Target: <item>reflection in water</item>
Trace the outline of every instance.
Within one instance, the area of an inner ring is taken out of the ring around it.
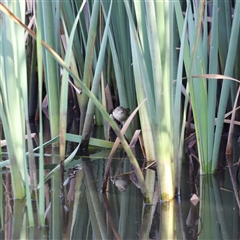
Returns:
[[[110,151],[103,150],[97,153],[90,153],[83,156],[76,156],[74,160],[66,166],[63,172],[57,170],[45,185],[45,220],[46,226],[38,229],[38,207],[33,198],[35,209],[35,228],[28,227],[26,202],[12,200],[10,174],[8,168],[3,173],[0,200],[3,206],[0,215],[1,232],[0,239],[122,239],[223,239],[239,239],[239,211],[234,194],[228,169],[223,170],[217,179],[212,176],[200,177],[200,181],[196,179],[197,171],[190,171],[190,186],[189,182],[189,165],[183,163],[181,200],[176,199],[168,203],[158,202],[158,183],[152,191],[153,201],[152,205],[145,206],[141,193],[134,178],[130,162],[124,154],[120,153],[112,162],[110,178],[108,182],[106,194],[100,193],[102,185],[106,161]],[[46,155],[45,160],[46,165],[45,172],[49,172],[59,161],[59,156],[57,148],[45,148]],[[195,207],[189,200],[191,193],[196,193],[200,200]],[[76,148],[76,144],[67,142],[67,152],[71,152]],[[237,169],[233,166],[233,172]]]
[[[110,178],[113,184],[122,192],[126,191],[127,187],[129,186],[131,182],[130,180],[129,173],[124,173],[124,167],[126,171],[127,166],[128,164],[128,168],[130,164],[129,161],[126,161],[123,159],[119,161],[117,168],[114,175],[114,164],[115,166],[117,162],[116,161],[111,164],[110,174]],[[129,168],[128,171],[126,172],[129,172]]]
[[[190,187],[186,183],[189,179],[183,179],[182,197],[181,201],[175,200],[168,203],[161,203],[157,200],[156,204],[148,206],[144,206],[141,192],[134,184],[130,184],[123,193],[109,180],[107,191],[104,195],[100,193],[104,170],[105,163],[105,159],[92,159],[91,154],[88,156],[76,158],[71,165],[65,169],[64,176],[64,195],[61,197],[60,184],[60,173],[56,173],[46,185],[46,228],[27,228],[27,215],[25,202],[13,201],[11,194],[11,186],[8,172],[3,174],[3,178],[1,200],[4,207],[0,215],[0,220],[2,228],[1,235],[1,239],[12,239],[12,237],[21,238],[20,233],[25,234],[26,238],[39,239],[149,239],[238,239],[239,235],[239,218],[238,209],[233,192],[228,170],[225,170],[225,180],[221,182],[221,189],[219,186],[218,179],[212,176],[204,177],[200,177],[200,183],[199,194],[200,201],[195,207],[189,200]],[[115,168],[117,170],[121,161],[117,160]],[[123,167],[123,171],[128,170]]]

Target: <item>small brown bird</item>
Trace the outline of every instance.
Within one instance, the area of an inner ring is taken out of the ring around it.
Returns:
[[[119,106],[115,108],[112,113],[113,118],[119,122],[122,123],[129,117],[130,113],[130,109],[128,108],[124,108],[120,106]]]

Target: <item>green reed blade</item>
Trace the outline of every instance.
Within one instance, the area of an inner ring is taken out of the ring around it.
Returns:
[[[60,159],[63,160],[65,156],[66,140],[67,119],[68,98],[68,84],[69,74],[68,72],[64,70],[63,72],[61,88],[60,99],[60,116],[61,114],[60,123]],[[68,66],[70,63],[70,59],[72,52],[72,46],[76,28],[79,20],[80,14],[85,4],[85,1],[84,1],[77,15],[74,23],[72,28],[70,36],[67,42],[68,46],[67,47],[65,58],[65,62]]]
[[[51,136],[52,138],[59,135],[59,109],[60,75],[60,70],[58,65],[51,55],[43,47],[43,59],[45,79],[46,89],[47,90],[48,106],[50,125]],[[38,19],[39,17],[38,23],[41,28],[42,33],[42,37],[48,44],[50,46],[57,52],[59,52],[59,41],[60,37],[59,24],[59,1],[38,1],[39,14]]]

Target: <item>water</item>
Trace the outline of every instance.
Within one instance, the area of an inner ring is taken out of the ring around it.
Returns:
[[[131,165],[123,153],[113,160],[110,176],[106,193],[101,193],[106,160],[110,150],[91,151],[86,157],[76,156],[71,163],[66,166],[64,172],[56,171],[45,185],[45,226],[39,228],[37,202],[33,199],[35,226],[29,228],[26,201],[13,200],[10,171],[4,168],[2,172],[2,182],[0,189],[0,201],[2,206],[0,214],[0,222],[1,226],[0,239],[125,239],[217,239],[239,239],[239,208],[233,191],[233,187],[228,168],[223,168],[218,177],[210,176],[199,177],[195,168],[194,184],[199,201],[195,206],[190,201],[193,185],[189,176],[189,163],[183,163],[181,197],[175,199],[168,203],[161,203],[157,197],[151,206],[145,206],[140,190],[136,187],[137,183],[130,181],[129,176],[122,173],[131,172]],[[59,161],[57,148],[49,148],[44,151],[50,155],[45,156],[46,173],[55,167],[54,163]],[[77,145],[73,143],[67,143],[67,152],[72,152]],[[156,187],[154,192],[150,193],[154,196],[158,196]],[[142,161],[140,155],[137,160]],[[235,165],[233,171],[237,170]],[[219,161],[224,165],[224,161]]]
[[[105,158],[93,159],[77,157],[64,171],[64,188],[60,189],[61,176],[59,172],[53,175],[51,179],[45,186],[45,201],[46,207],[45,218],[46,226],[41,228],[28,228],[27,212],[24,201],[13,201],[11,194],[10,172],[3,173],[2,194],[1,202],[3,207],[0,215],[1,229],[1,239],[132,239],[138,239],[142,236],[149,236],[149,239],[239,239],[239,210],[233,190],[228,168],[223,169],[218,178],[211,176],[200,177],[198,195],[200,200],[195,207],[189,200],[191,194],[188,175],[188,164],[183,164],[183,173],[181,199],[176,199],[168,203],[160,203],[158,200],[156,205],[150,206],[144,206],[142,195],[139,189],[131,181],[125,192],[121,192],[110,180],[106,194],[100,193],[105,165]],[[36,202],[33,202],[35,207],[35,220],[37,225],[37,209]],[[115,160],[114,172],[117,168],[119,160]]]

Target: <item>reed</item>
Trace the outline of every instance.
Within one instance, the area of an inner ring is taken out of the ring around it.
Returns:
[[[202,1],[139,1],[100,1],[92,0],[80,3],[76,1],[70,2],[37,2],[37,23],[33,29],[37,28],[37,35],[25,25],[25,4],[21,2],[12,3],[6,2],[6,7],[0,2],[1,17],[0,52],[0,76],[1,80],[0,111],[8,146],[8,151],[13,179],[15,198],[23,198],[26,190],[30,194],[27,178],[29,173],[25,151],[25,134],[30,135],[28,123],[28,101],[30,78],[33,74],[27,74],[26,69],[34,69],[26,64],[24,34],[24,30],[37,42],[36,59],[31,62],[38,65],[38,88],[40,122],[42,122],[42,112],[43,86],[46,87],[51,136],[54,146],[58,146],[57,140],[60,140],[60,160],[69,162],[80,148],[87,149],[91,142],[90,133],[94,118],[99,125],[106,120],[119,138],[135,169],[146,202],[150,202],[149,192],[136,159],[125,138],[117,125],[109,115],[104,88],[112,89],[111,97],[115,99],[115,104],[130,108],[132,112],[147,97],[147,102],[140,109],[138,118],[134,119],[126,135],[128,139],[136,128],[141,128],[148,161],[156,160],[161,200],[168,201],[173,198],[176,190],[180,193],[181,160],[183,153],[183,142],[185,134],[186,115],[191,105],[196,138],[201,174],[210,174],[216,172],[219,148],[225,113],[229,99],[233,102],[236,94],[236,82],[229,81],[229,77],[239,78],[237,48],[238,50],[240,16],[236,13],[231,20],[231,8],[238,13],[240,3],[237,0],[234,6],[221,1],[206,2]],[[83,94],[75,93],[81,114],[80,133],[81,137],[68,135],[66,127],[69,75],[73,80],[73,86]],[[39,181],[42,188],[44,184],[44,172],[42,127],[40,123],[40,170]],[[66,139],[74,141],[78,138],[78,146],[69,157],[65,157]],[[40,201],[41,224],[43,224],[44,202]],[[223,74],[223,83],[216,79],[212,74]],[[29,141],[29,157],[33,159],[32,148]],[[60,79],[60,69],[63,69],[63,77]],[[219,105],[217,91],[218,87],[220,91]],[[103,147],[112,145],[105,141]],[[45,195],[41,189],[40,199]],[[18,41],[13,33],[17,33],[19,37]],[[226,27],[226,35],[222,34]],[[181,89],[185,89],[183,96]]]
[[[199,5],[193,4],[192,6],[188,1],[188,10],[185,15],[185,19],[188,25],[188,32],[184,29],[186,36],[184,54],[184,62],[187,75],[187,90],[189,86],[189,91],[194,121],[198,150],[198,156],[200,164],[200,168],[201,174],[208,174],[215,173],[217,169],[218,157],[222,131],[227,104],[229,99],[234,99],[236,94],[236,86],[234,82],[228,80],[224,80],[221,88],[218,76],[214,78],[208,77],[193,77],[201,73],[199,75],[224,73],[223,78],[234,77],[234,67],[236,54],[238,34],[239,18],[235,14],[232,23],[229,20],[229,9],[230,5],[221,3],[217,1],[207,4],[201,0]],[[180,11],[179,5],[176,9],[177,11],[179,35],[183,33],[183,25],[184,17]],[[220,100],[217,106],[217,87],[220,88]],[[222,33],[224,26],[227,30],[227,33],[224,37]],[[222,18],[219,17],[218,7],[221,6],[221,14]],[[236,4],[236,11],[240,5]],[[225,41],[229,43],[223,47]],[[220,61],[217,59],[220,54]],[[217,122],[214,121],[217,115]],[[207,11],[208,7],[210,7],[210,11]],[[210,25],[210,30],[206,27]],[[208,21],[211,17],[211,22]]]
[[[0,66],[1,71],[0,82],[1,93],[0,98],[0,109],[4,132],[8,145],[8,151],[11,168],[12,178],[15,198],[21,198],[25,197],[25,188],[27,184],[27,177],[25,174],[26,167],[27,169],[25,152],[22,150],[26,148],[25,140],[26,126],[25,124],[28,123],[28,106],[27,83],[26,62],[25,53],[24,30],[13,22],[8,16],[2,14],[0,22],[1,26],[0,49],[0,59],[1,63]],[[25,19],[25,6],[20,4],[19,2],[14,3],[10,2],[6,3],[8,8],[12,10],[16,16],[23,20]],[[15,34],[20,38],[16,39]]]

